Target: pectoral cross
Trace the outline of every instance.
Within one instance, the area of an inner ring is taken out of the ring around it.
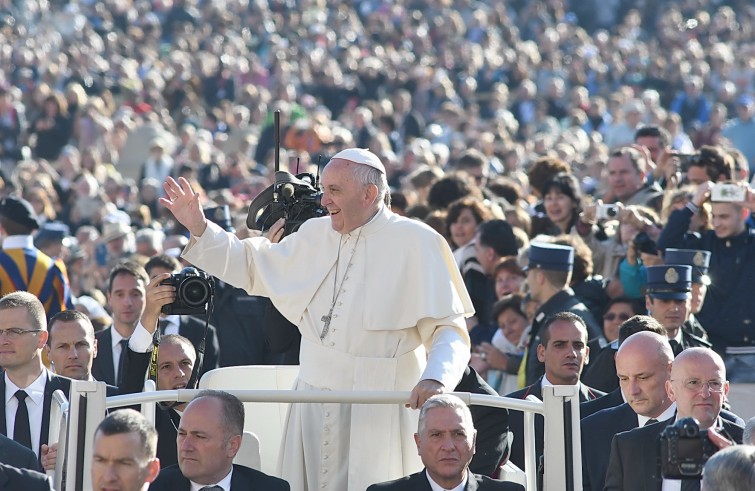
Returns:
[[[320,339],[323,340],[327,335],[329,331],[330,325],[332,319],[333,307],[331,307],[328,314],[321,317],[321,321],[325,322],[324,323],[324,327],[320,335]]]

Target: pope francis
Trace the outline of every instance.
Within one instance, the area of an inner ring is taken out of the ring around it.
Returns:
[[[295,490],[362,490],[374,483],[395,479],[419,471],[422,466],[412,439],[417,422],[416,410],[431,396],[455,388],[469,359],[469,340],[464,319],[474,312],[450,249],[442,237],[424,224],[395,215],[383,203],[388,189],[384,166],[376,155],[364,149],[348,149],[335,154],[322,172],[323,204],[330,216],[308,220],[297,232],[274,244],[262,236],[241,240],[205,219],[199,200],[186,180],[168,178],[164,185],[166,196],[160,200],[192,234],[183,258],[228,283],[246,290],[249,294],[269,297],[277,309],[301,330],[300,373],[295,388],[301,390],[412,390],[407,405],[292,404],[289,413],[280,456],[280,474]]]

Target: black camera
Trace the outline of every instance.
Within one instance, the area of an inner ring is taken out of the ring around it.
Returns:
[[[660,460],[662,476],[667,479],[685,479],[700,478],[705,464],[708,460],[718,449],[708,438],[706,430],[701,430],[697,421],[693,418],[684,418],[666,427],[660,437]]]
[[[205,315],[208,311],[208,306],[214,293],[214,283],[212,277],[204,272],[192,267],[186,267],[180,273],[171,275],[171,277],[163,281],[161,284],[166,285],[173,285],[176,289],[176,297],[175,302],[162,306],[162,312],[167,315]]]
[[[633,240],[633,244],[637,253],[645,253],[653,255],[657,255],[658,251],[656,243],[650,237],[646,232],[639,232]]]
[[[284,237],[298,230],[302,223],[312,218],[326,216],[329,212],[321,205],[322,192],[317,189],[317,182],[314,176],[308,173],[297,174],[296,176],[284,171],[276,171],[275,176],[275,183],[260,193],[250,204],[247,220],[247,226],[251,229],[266,231],[280,218],[285,218]]]

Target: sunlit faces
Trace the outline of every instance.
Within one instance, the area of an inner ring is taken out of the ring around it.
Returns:
[[[57,321],[51,326],[51,334],[47,348],[47,354],[54,368],[56,374],[79,380],[89,380],[92,364],[97,352],[97,347],[93,332],[88,332],[84,320],[74,320],[72,321]]]
[[[650,342],[640,343],[623,346],[616,357],[616,369],[621,389],[627,402],[637,414],[650,418],[657,418],[670,404],[665,385],[670,376],[672,352],[665,356],[654,346]],[[629,337],[627,342],[633,338]],[[660,335],[655,337],[660,339]]]
[[[618,201],[625,201],[637,192],[643,186],[645,178],[644,174],[634,167],[628,156],[614,156],[610,157],[607,166],[609,190]]]
[[[646,295],[646,306],[651,316],[659,322],[666,330],[669,337],[674,337],[677,331],[684,322],[688,319],[691,309],[691,299],[686,299],[682,300],[676,299],[661,299]]]
[[[241,440],[241,435],[228,435],[222,417],[222,403],[214,397],[204,397],[192,401],[186,408],[181,418],[178,430],[177,444],[178,450],[178,463],[182,474],[188,479],[202,485],[213,484],[219,481],[230,471],[233,459],[238,451]]]
[[[26,309],[19,307],[0,310],[0,364],[6,371],[26,366],[33,362],[38,355],[38,351],[44,347],[47,339],[48,331],[34,332],[34,326]],[[15,334],[11,329],[19,331]]]
[[[451,489],[460,484],[465,470],[472,458],[475,448],[476,432],[472,426],[464,421],[460,411],[447,407],[434,407],[426,411],[422,432],[414,435],[419,455],[431,478],[446,489]]]
[[[555,189],[551,189],[544,197],[544,205],[547,216],[555,224],[561,224],[568,223],[573,217],[576,207],[576,203],[568,196]]]
[[[143,312],[145,304],[145,285],[142,280],[128,273],[121,273],[113,278],[111,290],[108,293],[107,300],[113,314],[113,318],[116,323],[123,325],[136,326]]]
[[[361,165],[341,159],[332,159],[324,169],[322,175],[322,185],[323,193],[321,203],[328,211],[330,215],[332,228],[339,233],[348,233],[366,223],[375,212],[375,199],[377,195],[377,186],[363,185],[355,179],[354,166]]]
[[[549,327],[550,335],[546,345],[540,344],[537,348],[538,361],[544,363],[547,380],[555,385],[575,385],[578,381],[589,352],[586,341],[587,336],[584,326],[578,326],[572,321],[557,319]]]
[[[724,239],[736,236],[744,232],[747,215],[747,211],[740,207],[729,203],[712,203],[712,216],[711,220],[714,231],[716,235],[719,239]]]
[[[603,332],[607,340],[611,342],[619,338],[619,329],[621,325],[635,314],[631,304],[622,302],[615,302],[603,316]]]
[[[92,484],[95,490],[100,491],[118,490],[123,491],[140,491],[146,489],[145,483],[152,482],[158,475],[160,468],[159,460],[150,458],[143,454],[140,438],[138,432],[120,433],[106,436],[99,431],[95,437],[93,450],[92,471]]]
[[[185,388],[191,375],[196,356],[194,350],[181,342],[173,341],[168,343],[163,342],[159,347],[157,365],[158,365],[157,390],[173,390]]]
[[[526,318],[520,315],[513,308],[508,308],[500,313],[497,318],[497,323],[503,334],[509,342],[516,346],[520,342],[522,334],[528,325],[528,322]]]
[[[507,295],[519,292],[521,288],[521,286],[525,279],[523,276],[516,274],[504,269],[502,269],[495,274],[495,290],[496,298],[500,299]]]
[[[450,225],[451,238],[456,247],[462,247],[470,242],[474,239],[477,230],[478,222],[470,208],[463,208],[460,212],[457,219]]]
[[[721,410],[723,401],[728,393],[729,387],[722,360],[710,350],[703,348],[692,348],[682,352],[673,363],[671,379],[666,385],[667,391],[671,399],[677,403],[677,410],[678,418],[693,417],[700,423],[701,429],[706,429],[712,426],[716,420]],[[720,391],[711,390],[711,384],[721,386]]]

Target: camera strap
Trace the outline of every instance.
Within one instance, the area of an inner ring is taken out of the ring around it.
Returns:
[[[214,307],[214,299],[212,295],[209,301],[206,315],[204,332],[199,345],[196,349],[196,359],[189,379],[185,389],[195,389],[198,382],[199,374],[202,369],[204,358],[206,339],[209,328],[209,319]],[[149,377],[154,378],[156,386],[158,381],[158,355],[161,333],[158,327],[153,335],[153,347],[148,370]],[[158,403],[158,407],[164,410],[168,410],[183,403],[176,401],[169,402],[163,401]]]

